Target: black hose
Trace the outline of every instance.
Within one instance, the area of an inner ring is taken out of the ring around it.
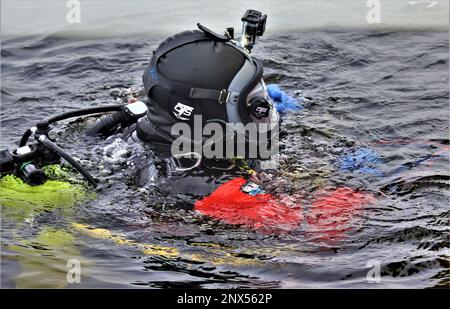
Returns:
[[[32,135],[32,133],[31,129],[27,129],[25,133],[23,135],[20,141],[19,146],[22,147],[26,145],[30,136]]]
[[[122,110],[117,112],[103,116],[97,120],[95,124],[89,129],[87,131],[87,135],[91,136],[98,135],[102,135],[106,134],[111,130],[120,124],[123,123],[127,122],[128,118],[128,116],[126,112]]]
[[[74,117],[78,117],[100,113],[111,112],[118,111],[122,109],[124,105],[118,104],[116,105],[110,105],[94,107],[67,112],[66,112],[52,116],[44,120],[50,124],[62,120]],[[20,147],[25,146],[29,138],[32,134],[32,132],[29,128],[23,135],[20,141],[19,145]]]
[[[43,135],[39,136],[38,141],[39,142],[44,145],[52,151],[59,155],[67,161],[82,174],[85,178],[93,187],[97,187],[97,183],[96,181],[85,168],[78,163],[75,159],[68,154],[61,148],[51,141],[46,137],[46,136]]]
[[[70,118],[77,117],[94,114],[100,113],[111,112],[121,110],[124,106],[125,105],[118,104],[116,105],[110,105],[94,107],[83,109],[67,112],[63,113],[47,118],[46,120],[49,124],[62,120]]]

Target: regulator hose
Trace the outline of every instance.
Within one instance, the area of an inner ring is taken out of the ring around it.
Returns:
[[[20,141],[19,146],[22,147],[26,145],[30,136],[32,135],[32,130],[30,128],[25,131],[25,132],[22,136]]]
[[[122,109],[124,105],[120,104],[114,105],[108,105],[88,108],[67,112],[66,112],[52,116],[44,120],[50,124],[58,121],[70,118],[84,116],[101,113],[118,111]],[[19,146],[21,147],[26,145],[30,136],[33,134],[33,128],[29,128],[23,135],[20,141]]]
[[[123,104],[117,104],[115,105],[108,105],[88,108],[72,111],[67,112],[55,115],[46,119],[46,121],[50,123],[50,124],[58,121],[70,118],[83,116],[100,113],[111,112],[117,111],[121,110],[124,106]]]
[[[128,122],[129,118],[129,117],[125,111],[122,110],[117,112],[103,116],[97,120],[95,124],[89,129],[87,131],[87,135],[91,136],[98,135],[102,135],[107,134],[110,130],[114,128],[120,124]]]
[[[95,188],[97,186],[97,182],[87,170],[82,166],[73,158],[57,145],[51,141],[44,135],[40,135],[37,140],[38,140],[38,142],[44,145],[49,149],[57,154],[63,158],[67,161],[82,174],[87,181]]]

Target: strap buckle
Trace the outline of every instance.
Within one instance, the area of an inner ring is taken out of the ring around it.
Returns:
[[[224,89],[219,92],[218,101],[221,104],[225,103],[229,100],[230,92],[229,94],[228,90]]]

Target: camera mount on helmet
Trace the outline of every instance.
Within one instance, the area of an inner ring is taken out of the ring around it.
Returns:
[[[243,23],[242,27],[241,46],[249,51],[251,50],[256,42],[256,39],[264,34],[266,25],[267,15],[262,15],[262,13],[256,10],[248,9],[244,15],[241,19]]]

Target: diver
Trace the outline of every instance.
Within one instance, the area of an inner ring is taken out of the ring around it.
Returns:
[[[41,168],[47,165],[60,163],[62,159],[69,163],[95,188],[99,183],[86,168],[55,143],[54,134],[50,134],[54,123],[65,119],[103,114],[87,131],[87,135],[111,138],[117,138],[134,150],[128,160],[126,171],[137,186],[155,190],[143,190],[181,199],[181,207],[196,210],[202,214],[230,224],[244,225],[259,229],[264,228],[291,231],[298,227],[303,217],[302,202],[304,195],[291,183],[278,176],[282,173],[267,165],[278,152],[281,119],[278,111],[281,95],[264,83],[262,62],[250,55],[257,39],[264,34],[267,16],[256,10],[248,10],[242,18],[243,26],[240,40],[234,39],[234,28],[228,28],[224,35],[218,34],[198,23],[198,30],[181,32],[166,39],[156,48],[143,74],[144,98],[125,105],[121,104],[101,106],[78,110],[52,116],[36,124],[24,133],[17,149],[0,151],[0,175],[15,174],[31,185],[40,185],[48,179]],[[343,202],[337,206],[339,212],[352,211],[353,204],[359,207],[372,197],[346,188],[339,188],[328,194],[335,205],[336,197]],[[324,209],[329,212],[329,199],[318,197],[316,203],[309,208],[310,224],[320,223]],[[354,197],[354,203],[345,203],[350,195]]]
[[[250,55],[258,37],[264,35],[267,16],[256,10],[247,10],[242,19],[242,34],[239,41],[234,38],[234,28],[227,28],[224,35],[218,34],[200,24],[197,30],[181,32],[166,39],[154,50],[150,62],[143,75],[143,82],[146,99],[126,105],[115,105],[95,107],[61,114],[45,119],[26,131],[21,140],[18,148],[12,151],[6,150],[0,153],[1,174],[16,173],[28,184],[37,185],[45,182],[46,178],[40,167],[59,162],[64,159],[80,172],[93,187],[97,186],[97,180],[77,161],[56,144],[50,133],[53,123],[70,118],[105,113],[109,113],[99,118],[93,126],[87,130],[87,135],[120,136],[128,143],[143,144],[150,146],[151,153],[131,158],[137,170],[136,183],[142,187],[157,178],[161,180],[172,178],[173,185],[166,184],[166,188],[194,191],[204,196],[216,187],[215,180],[220,178],[224,171],[251,174],[260,159],[269,159],[272,152],[260,151],[268,148],[272,150],[277,141],[280,118],[269,95],[262,77],[263,69],[260,61]],[[188,129],[195,136],[183,134],[178,135],[173,131],[176,126]],[[193,183],[194,179],[206,179],[215,179],[209,187],[207,183]],[[210,136],[200,136],[195,132],[207,130]],[[33,136],[36,143],[27,144]],[[204,155],[206,147],[212,155]]]
[[[270,159],[270,154],[274,152],[280,118],[267,92],[267,88],[262,78],[263,70],[261,62],[249,54],[258,37],[262,36],[265,30],[266,16],[256,11],[248,10],[243,18],[243,33],[240,43],[234,39],[234,32],[230,27],[222,36],[198,23],[199,30],[182,32],[168,38],[157,47],[143,75],[144,92],[147,98],[145,115],[123,133],[125,140],[149,144],[158,159],[134,163],[140,170],[136,179],[139,186],[145,185],[150,179],[155,179],[157,173],[167,176],[167,170],[172,172],[171,182],[174,183],[174,171],[181,172],[174,185],[166,184],[166,191],[170,186],[173,194],[183,191],[196,192],[200,195],[211,193],[211,188],[204,178],[217,180],[223,172],[239,168],[256,168],[259,159]],[[105,121],[99,120],[99,125],[90,130],[91,134],[105,131]],[[162,158],[166,158],[163,171],[155,167],[155,161]],[[187,129],[179,136],[175,135],[177,127]],[[210,133],[201,136],[198,131]],[[210,150],[210,155],[204,153]]]

